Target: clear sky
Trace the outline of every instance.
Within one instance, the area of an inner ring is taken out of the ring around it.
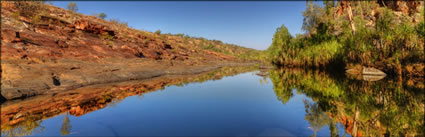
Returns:
[[[100,13],[102,12],[108,14],[106,19],[115,18],[127,22],[130,26],[134,28],[153,32],[159,29],[164,33],[183,33],[191,36],[202,37],[209,39],[213,39],[220,40],[226,43],[236,44],[241,46],[263,50],[268,48],[272,41],[272,38],[276,28],[284,24],[289,30],[292,35],[299,33],[303,33],[301,29],[303,18],[302,13],[305,9],[306,1],[293,1],[271,2],[247,1],[243,2],[203,1],[182,2],[174,1],[162,2],[140,1],[128,2],[106,1],[76,1],[79,13],[88,14]],[[53,2],[53,5],[65,8],[69,2],[61,1],[59,2]]]

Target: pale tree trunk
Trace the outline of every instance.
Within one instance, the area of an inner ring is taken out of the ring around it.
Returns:
[[[352,123],[354,123],[353,127],[352,132],[353,137],[357,137],[358,135],[357,136],[358,126],[358,121],[360,113],[357,106],[356,105],[355,111],[354,122]]]
[[[353,15],[351,6],[351,2],[348,2],[347,5],[348,10],[347,8],[347,10],[350,24],[351,28],[353,34],[355,34],[356,29],[354,23],[353,19]]]

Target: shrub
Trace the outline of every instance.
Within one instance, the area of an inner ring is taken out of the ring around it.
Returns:
[[[183,37],[184,37],[184,34],[182,33],[177,33],[176,36]]]
[[[32,17],[32,21],[34,24],[38,24],[41,20],[41,16],[40,15],[36,15]]]
[[[419,34],[422,38],[425,37],[425,24],[423,20],[422,22],[418,23],[415,28],[415,29],[418,35]]]
[[[44,2],[40,1],[15,1],[13,2],[15,6],[19,11],[19,14],[26,17],[32,17],[39,14],[44,8]]]
[[[277,64],[281,63],[279,59],[282,55],[283,52],[286,52],[286,49],[289,48],[289,44],[292,38],[287,28],[283,25],[281,27],[277,28],[273,38],[272,44],[271,45],[267,50],[268,53],[271,60],[272,58],[273,62],[273,63]]]
[[[153,33],[160,35],[161,34],[161,30],[158,30]]]
[[[78,10],[77,4],[73,2],[71,2],[67,5],[67,9],[73,12],[77,12]]]
[[[108,16],[104,13],[101,13],[96,16],[102,19],[104,19]]]
[[[128,23],[126,22],[121,21],[118,19],[110,19],[109,21],[114,24],[119,25],[117,26],[128,27]]]

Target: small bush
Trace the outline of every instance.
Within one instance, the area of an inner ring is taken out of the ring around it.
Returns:
[[[40,23],[41,19],[41,16],[40,15],[36,15],[32,17],[32,21],[35,25],[36,24]]]
[[[422,22],[418,23],[416,27],[415,28],[415,29],[418,35],[419,34],[422,38],[425,37],[425,24],[423,20]]]
[[[20,15],[22,14],[18,11],[19,12],[15,12],[12,14],[12,18],[18,20]]]
[[[73,12],[77,12],[78,10],[77,4],[73,2],[71,2],[67,5],[67,9]]]
[[[103,37],[105,40],[110,40],[114,39],[114,36],[108,34],[104,34]]]
[[[153,33],[160,35],[161,34],[161,30],[158,30]]]
[[[128,27],[128,23],[126,22],[121,21],[118,19],[110,19],[110,22],[119,26],[126,27]]]
[[[104,13],[101,13],[96,16],[102,19],[104,19],[108,16]]]
[[[183,37],[184,37],[184,34],[182,33],[177,33],[176,36]]]
[[[32,17],[39,14],[44,8],[44,2],[40,1],[16,1],[14,2],[13,2],[15,6],[18,10],[19,11],[18,13],[22,16],[28,17]]]

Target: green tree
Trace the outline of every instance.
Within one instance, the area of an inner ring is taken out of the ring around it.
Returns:
[[[304,18],[303,21],[302,30],[303,30],[308,34],[315,33],[316,28],[320,22],[321,20],[321,18],[325,10],[321,7],[315,3],[312,3],[311,1],[309,2],[308,2],[306,6],[307,6],[306,10],[303,13]]]
[[[303,100],[305,106],[306,116],[305,114],[305,119],[309,122],[311,126],[310,128],[314,131],[314,135],[312,136],[316,136],[317,132],[318,131],[323,127],[331,123],[331,120],[326,114],[319,106],[317,103],[311,103],[307,100]]]
[[[78,10],[77,4],[73,2],[71,2],[67,5],[67,9],[73,12],[77,12]]]
[[[72,126],[69,119],[68,112],[64,117],[62,125],[60,129],[61,136],[62,135],[67,135],[69,134],[72,127]]]
[[[334,6],[335,8],[335,1],[333,0],[324,0],[323,2],[324,6],[325,4],[326,14],[330,15],[328,14],[331,14],[331,10]]]
[[[281,27],[277,28],[275,33],[273,37],[273,40],[271,45],[267,50],[268,54],[269,52],[269,57],[274,60],[278,59],[276,58],[281,58],[283,51],[284,53],[284,48],[287,48],[289,45],[292,38],[292,37],[287,28],[283,25]],[[274,62],[272,63],[276,64],[279,62]],[[280,62],[282,62],[281,60]]]
[[[108,16],[104,13],[100,13],[96,16],[103,19],[104,19]]]
[[[161,34],[161,30],[157,30],[156,32],[155,30],[155,34],[161,35],[159,34]]]

